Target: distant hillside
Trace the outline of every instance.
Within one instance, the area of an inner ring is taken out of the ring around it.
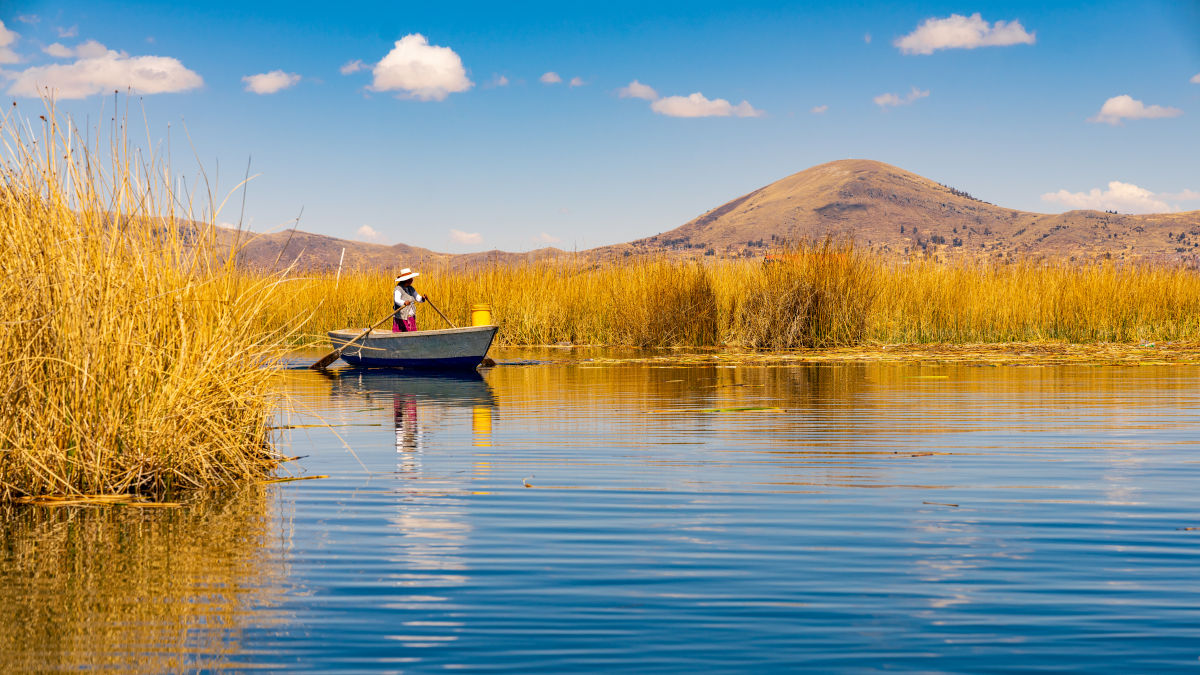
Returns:
[[[892,166],[871,160],[841,160],[812,167],[731,201],[665,233],[604,249],[608,255],[641,252],[668,252],[726,257],[756,256],[784,242],[833,236],[853,238],[858,244],[883,252],[903,255],[927,253],[946,258],[1033,255],[1067,258],[1146,258],[1195,262],[1200,250],[1200,211],[1150,215],[1122,215],[1093,211],[1075,211],[1052,215],[1012,210],[978,200],[971,195]]]
[[[1000,259],[1023,256],[1084,260],[1103,258],[1200,264],[1200,211],[1168,214],[1124,215],[1093,211],[1075,211],[1054,215],[1013,210],[984,202],[966,193],[881,162],[866,160],[840,160],[812,167],[733,200],[665,233],[631,242],[579,252],[580,257],[599,259],[646,254],[697,257],[756,257],[788,242],[833,237],[854,239],[861,246],[894,256],[931,255],[945,259]],[[548,259],[567,255],[559,249],[546,248],[526,253],[495,251],[455,255],[400,244],[389,246],[346,240],[298,231],[289,231],[249,236],[238,262],[259,269],[277,269],[294,263],[299,270],[335,269],[345,247],[345,269],[393,269],[437,265],[456,267]]]

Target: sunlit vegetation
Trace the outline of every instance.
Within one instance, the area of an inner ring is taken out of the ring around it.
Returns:
[[[459,326],[469,322],[471,303],[490,302],[503,344],[560,343],[654,347],[731,345],[775,349],[846,346],[867,343],[1133,342],[1200,339],[1200,273],[1179,267],[1102,263],[1085,265],[1038,261],[1007,263],[946,263],[923,259],[902,260],[880,257],[847,244],[826,242],[799,246],[771,257],[769,264],[757,259],[707,263],[629,258],[610,263],[552,262],[462,270],[424,270],[416,286]],[[333,274],[297,279],[280,288],[284,298],[264,327],[275,328],[301,308],[312,309],[311,319],[297,329],[316,337],[333,328],[367,325],[390,311],[391,278],[385,273],[353,273],[336,280]],[[435,312],[420,309],[422,328],[445,327]]]
[[[57,120],[52,110],[31,125],[12,112],[0,122],[0,346],[0,501],[27,496],[130,493],[159,496],[177,489],[226,484],[265,477],[278,465],[267,427],[276,403],[269,366],[279,355],[282,334],[263,328],[259,317],[272,301],[276,278],[243,275],[220,265],[212,249],[214,213],[196,214],[185,190],[172,184],[169,169],[156,158],[132,151],[121,125],[102,140]]]

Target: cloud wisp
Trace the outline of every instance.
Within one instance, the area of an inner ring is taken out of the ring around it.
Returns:
[[[104,45],[93,39],[90,39],[73,48],[65,46],[59,43],[54,43],[42,48],[43,52],[55,58],[81,58],[79,59],[96,58],[104,55],[109,51]]]
[[[633,98],[650,101],[650,107],[653,112],[664,116],[686,118],[713,117],[760,117],[765,115],[764,111],[755,108],[745,100],[735,105],[724,99],[708,99],[699,91],[686,96],[672,96],[660,97],[655,89],[634,79],[628,86],[616,90],[619,98]]]
[[[369,87],[372,91],[381,92],[396,91],[401,98],[410,98],[422,101],[443,101],[449,94],[467,91],[475,84],[468,78],[460,56],[448,47],[430,45],[426,36],[413,33],[396,41],[392,50],[373,67],[373,82]]]
[[[761,117],[765,112],[754,108],[745,100],[735,106],[725,99],[717,99],[709,100],[698,91],[687,96],[670,96],[657,99],[651,105],[651,109],[655,112],[666,116],[690,118],[701,117]]]
[[[562,239],[545,232],[542,232],[533,236],[532,240],[537,243],[546,244],[551,244],[560,243]]]
[[[548,71],[539,77],[540,83],[548,85],[559,84],[563,81],[560,75],[552,71]]]
[[[1072,209],[1110,210],[1126,213],[1157,213],[1172,212],[1184,210],[1178,202],[1189,202],[1200,201],[1200,193],[1189,189],[1178,193],[1157,193],[1134,184],[1117,181],[1110,181],[1106,189],[1094,188],[1085,192],[1070,192],[1064,189],[1042,195],[1042,201],[1060,204]]]
[[[360,240],[371,242],[380,242],[382,239],[382,235],[376,230],[370,226],[364,224],[356,230],[356,234]]]
[[[949,17],[927,19],[911,33],[897,38],[893,44],[904,54],[928,55],[938,50],[951,49],[970,49],[1036,43],[1036,33],[1027,32],[1019,21],[996,21],[993,25],[984,20],[979,12],[968,17],[953,13]]]
[[[823,114],[828,111],[829,107],[827,104],[815,106],[810,109],[810,113],[818,115]]]
[[[873,102],[882,108],[893,107],[912,104],[914,101],[930,96],[929,90],[920,90],[913,86],[910,92],[903,97],[894,93],[885,93],[874,97]]]
[[[39,97],[48,92],[60,99],[78,99],[97,94],[125,90],[141,95],[182,92],[198,88],[203,85],[203,79],[174,58],[162,56],[130,56],[126,53],[107,49],[92,39],[72,50],[70,56],[79,57],[72,63],[47,65],[28,68],[13,75],[7,93],[14,96]]]
[[[1200,73],[1197,73],[1197,74],[1192,77],[1191,77],[1189,81],[1194,84],[1200,84]]]
[[[354,59],[343,64],[339,69],[340,74],[345,75],[349,75],[367,68],[367,66],[361,59]]]
[[[449,237],[453,242],[461,244],[474,245],[481,244],[483,240],[481,233],[471,233],[456,229],[449,230]]]
[[[295,73],[288,73],[279,69],[268,72],[242,77],[246,91],[261,95],[273,94],[293,86],[300,82],[301,76]]]
[[[658,93],[651,87],[641,83],[635,79],[628,85],[618,90],[617,93],[620,98],[633,98],[652,101],[658,99]]]
[[[1087,122],[1109,124],[1115,126],[1120,125],[1123,120],[1174,118],[1183,114],[1181,109],[1156,105],[1146,106],[1142,101],[1134,99],[1128,95],[1120,95],[1108,99],[1102,106],[1100,111],[1094,117],[1088,118]]]

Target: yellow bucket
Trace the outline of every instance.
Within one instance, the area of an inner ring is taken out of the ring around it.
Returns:
[[[472,326],[484,326],[492,324],[491,309],[490,304],[484,303],[480,303],[471,305],[471,312]]]

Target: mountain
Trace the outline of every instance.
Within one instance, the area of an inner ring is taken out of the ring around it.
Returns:
[[[279,269],[293,264],[299,270],[336,269],[344,248],[344,269],[397,269],[401,267],[444,266],[458,268],[490,263],[507,264],[576,255],[594,260],[649,254],[688,257],[757,257],[789,242],[835,237],[853,239],[858,245],[890,256],[929,255],[944,259],[1002,259],[1033,256],[1070,260],[1114,259],[1177,262],[1200,266],[1200,211],[1167,214],[1131,215],[1085,210],[1048,215],[1009,209],[979,200],[962,191],[881,162],[866,160],[840,160],[812,167],[737,198],[667,232],[634,241],[570,254],[550,247],[522,254],[497,251],[467,254],[447,254],[401,244],[390,246],[346,240],[298,231],[261,234],[225,232],[226,242],[239,235],[245,241],[238,262],[259,269]]]
[[[605,249],[606,254],[671,252],[726,257],[756,256],[784,242],[825,238],[852,238],[860,245],[882,252],[902,255],[929,254],[944,258],[999,258],[1031,255],[1070,259],[1099,258],[1177,260],[1195,263],[1200,252],[1200,211],[1167,214],[1127,215],[1085,210],[1049,215],[1003,208],[897,167],[871,160],[840,160],[812,167],[733,200],[667,232]]]

